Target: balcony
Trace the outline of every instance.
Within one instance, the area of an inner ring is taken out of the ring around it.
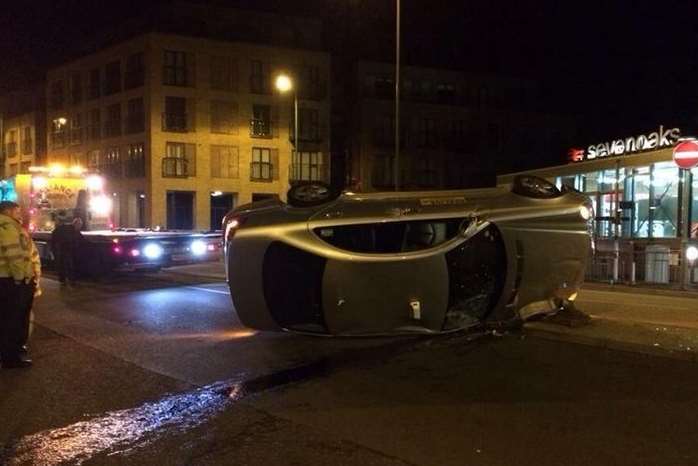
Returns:
[[[183,113],[162,113],[162,131],[173,132],[185,132],[189,131],[189,127],[188,123],[187,114]]]
[[[299,163],[297,164],[291,164],[289,167],[289,181],[292,183],[304,181],[318,181],[326,183],[329,183],[330,179],[330,174],[329,165],[323,164]]]
[[[273,129],[271,120],[257,119],[250,119],[250,137],[259,138],[269,138],[273,137]]]
[[[17,155],[17,143],[15,142],[10,142],[5,144],[5,152],[6,156],[11,157]]]
[[[195,169],[195,163],[193,159],[189,157],[164,157],[162,161],[162,177],[167,178],[184,178],[196,176]]]

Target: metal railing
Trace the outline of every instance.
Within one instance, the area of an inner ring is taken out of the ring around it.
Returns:
[[[273,134],[272,122],[270,120],[258,119],[250,119],[250,137],[267,138],[272,138]]]
[[[589,257],[585,274],[585,281],[616,284],[642,285],[681,289],[698,289],[698,261],[691,263],[685,258],[685,250],[676,249],[663,245],[648,245],[642,250],[597,251]]]

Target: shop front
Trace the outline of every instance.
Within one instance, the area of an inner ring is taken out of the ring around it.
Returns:
[[[685,169],[678,166],[674,159],[674,148],[680,140],[679,128],[666,129],[660,126],[658,131],[647,134],[570,150],[570,164],[525,172],[548,179],[556,183],[558,187],[567,186],[587,194],[593,203],[595,215],[594,229],[595,251],[587,269],[587,280],[615,283],[642,284],[677,288],[698,289],[698,199],[698,168]],[[516,174],[511,174],[498,177],[498,183],[509,183]]]

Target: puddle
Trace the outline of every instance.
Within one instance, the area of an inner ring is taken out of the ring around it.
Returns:
[[[116,455],[146,446],[166,435],[181,434],[206,422],[232,404],[250,395],[284,385],[324,375],[329,371],[329,364],[323,360],[242,382],[219,382],[185,393],[169,395],[157,401],[149,402],[134,408],[110,412],[86,421],[82,421],[63,427],[44,431],[23,437],[6,447],[0,456],[0,464],[17,465],[28,464],[40,466],[63,464],[80,464],[101,453]]]

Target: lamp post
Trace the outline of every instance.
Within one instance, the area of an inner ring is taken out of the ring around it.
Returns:
[[[400,179],[399,170],[400,166],[399,161],[400,149],[399,108],[400,86],[400,13],[401,7],[400,0],[396,0],[396,56],[395,79],[395,146],[394,169],[394,177],[395,191],[399,191],[399,185]]]
[[[298,103],[297,92],[292,79],[288,74],[280,74],[276,77],[275,86],[278,91],[282,93],[293,91],[294,109],[294,137],[293,144],[296,155],[299,153],[298,148],[299,144],[298,135]],[[291,161],[293,165],[293,159]]]

